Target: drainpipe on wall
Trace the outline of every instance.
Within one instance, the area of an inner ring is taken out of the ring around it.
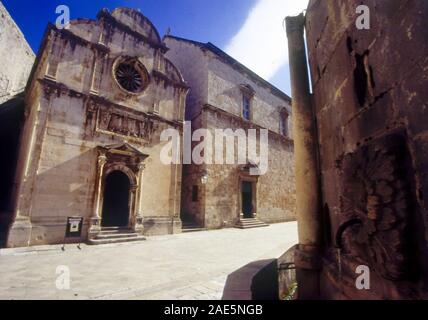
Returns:
[[[297,270],[298,298],[303,300],[318,299],[320,295],[319,273],[321,266],[320,252],[321,240],[321,218],[317,146],[317,141],[315,119],[310,90],[304,36],[305,17],[303,13],[298,16],[286,18],[286,25],[289,48],[289,57],[292,93],[292,102],[294,129],[295,162],[296,191],[299,243],[295,255],[295,265]]]

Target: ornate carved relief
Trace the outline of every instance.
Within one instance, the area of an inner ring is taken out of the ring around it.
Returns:
[[[125,138],[127,140],[136,140],[140,142],[148,142],[150,141],[157,126],[154,120],[142,114],[138,116],[129,114],[123,111],[103,106],[100,105],[91,100],[87,104],[87,115],[86,115],[88,124],[93,122],[94,126],[89,126],[89,130],[100,133],[115,135]]]
[[[410,250],[406,249],[411,241],[407,229],[412,208],[411,182],[409,178],[412,166],[408,163],[406,142],[403,136],[399,134],[393,134],[360,148],[356,153],[345,156],[339,165],[341,170],[343,186],[340,197],[341,212],[344,216],[343,226],[339,230],[336,238],[339,242],[345,230],[349,227],[347,234],[343,235],[351,252],[367,261],[370,266],[384,278],[396,280],[407,278],[412,269]]]

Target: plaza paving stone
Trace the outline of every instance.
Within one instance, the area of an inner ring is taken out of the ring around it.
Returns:
[[[122,244],[93,246],[81,245],[81,251],[74,245],[67,245],[64,252],[59,245],[0,250],[0,299],[133,299],[212,300],[221,299],[226,279],[229,274],[251,262],[266,259],[277,258],[297,242],[297,222],[274,224],[268,227],[248,230],[229,229],[172,235],[148,237],[146,241]],[[66,290],[57,289],[57,267],[63,265],[70,269],[70,288]]]

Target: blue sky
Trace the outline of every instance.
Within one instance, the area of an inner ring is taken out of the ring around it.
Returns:
[[[70,7],[71,19],[80,18],[94,18],[101,8],[113,9],[121,6],[137,8],[154,23],[162,37],[168,28],[172,28],[170,34],[203,42],[211,42],[225,51],[267,80],[271,82],[286,93],[290,94],[288,62],[285,31],[282,26],[282,21],[285,16],[291,14],[296,14],[306,7],[307,0],[57,0],[39,0],[35,1],[21,0],[1,0],[7,9],[23,32],[34,51],[37,51],[46,26],[48,22],[55,22],[57,16],[55,10],[58,5],[66,5]]]

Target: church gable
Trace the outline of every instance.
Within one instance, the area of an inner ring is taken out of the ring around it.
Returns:
[[[145,113],[154,113],[168,121],[181,121],[184,116],[184,104],[188,89],[180,72],[164,55],[167,50],[153,24],[138,11],[129,9],[119,8],[111,13],[105,9],[99,12],[96,20],[80,19],[72,21],[69,29],[60,30],[51,25],[47,34],[47,44],[41,54],[46,58],[45,74],[43,77],[77,92],[85,94],[100,96],[113,103]]]
[[[148,19],[140,12],[130,8],[116,8],[111,14],[116,20],[127,26],[131,29],[140,34],[146,37],[151,43],[163,46],[159,33],[149,19]]]

